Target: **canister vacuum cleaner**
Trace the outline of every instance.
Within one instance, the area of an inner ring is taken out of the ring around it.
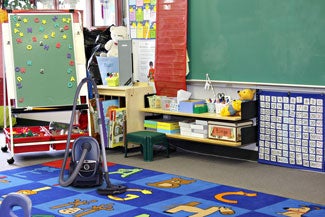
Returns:
[[[65,187],[70,185],[76,187],[91,187],[103,185],[103,178],[106,183],[106,188],[98,188],[96,193],[103,195],[121,194],[125,192],[127,188],[122,185],[114,185],[110,182],[106,157],[102,123],[99,98],[97,87],[94,81],[89,78],[84,78],[78,85],[74,99],[72,112],[68,132],[65,153],[60,173],[59,182],[60,185]],[[71,136],[76,108],[78,96],[82,87],[86,82],[90,82],[93,87],[96,100],[96,104],[98,115],[98,121],[101,145],[100,147],[97,140],[89,136],[83,136],[76,139],[73,144],[71,151],[71,158],[69,168],[69,176],[65,181],[64,175],[69,153]],[[99,156],[101,152],[103,156]]]

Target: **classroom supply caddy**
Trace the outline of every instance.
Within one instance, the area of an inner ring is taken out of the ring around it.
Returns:
[[[21,10],[17,11],[13,10],[8,13],[8,22],[2,24],[3,41],[4,63],[5,67],[4,74],[4,106],[8,107],[9,119],[8,123],[4,122],[4,133],[6,137],[6,142],[5,146],[1,147],[2,151],[6,151],[10,150],[11,158],[6,161],[10,164],[14,163],[14,153],[55,150],[62,149],[62,144],[66,143],[66,135],[55,135],[50,133],[49,127],[45,126],[25,126],[13,127],[12,115],[18,116],[25,114],[29,116],[33,116],[37,113],[45,112],[54,113],[53,118],[56,119],[57,112],[67,111],[71,111],[73,99],[79,82],[82,78],[86,76],[83,36],[83,28],[81,24],[81,14],[77,11],[63,11],[30,12]],[[87,110],[88,124],[89,122],[88,101],[88,88],[84,87],[80,93],[77,108],[79,110]],[[87,134],[91,131],[87,129],[83,133],[74,135],[76,137]],[[40,27],[39,26],[42,21],[42,31],[37,31]],[[51,36],[46,34],[51,32]]]

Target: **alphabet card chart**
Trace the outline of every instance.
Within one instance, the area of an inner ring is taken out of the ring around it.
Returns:
[[[259,153],[259,162],[264,163],[296,168],[306,169],[320,171],[324,171],[324,94],[310,93],[312,94],[302,93],[274,92],[272,91],[259,91]]]

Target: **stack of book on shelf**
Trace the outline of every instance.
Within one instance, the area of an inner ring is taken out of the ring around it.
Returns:
[[[157,124],[158,120],[144,120],[144,127],[146,130],[153,131],[157,131]]]
[[[191,136],[201,138],[207,138],[208,136],[208,121],[204,120],[196,120],[194,124],[191,124],[191,129],[192,131]]]
[[[191,136],[192,131],[191,128],[191,124],[195,123],[195,120],[191,119],[187,119],[185,120],[179,121],[180,130],[180,134],[184,136]]]
[[[170,134],[179,134],[180,132],[180,127],[178,121],[171,121],[165,120],[163,121],[158,121],[157,124],[157,132],[165,133]]]
[[[204,120],[198,120],[188,119],[179,122],[180,128],[180,134],[184,136],[188,136],[202,138],[207,138],[208,132],[208,121]]]

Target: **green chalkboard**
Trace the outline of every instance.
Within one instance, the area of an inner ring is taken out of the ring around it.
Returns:
[[[199,0],[189,0],[188,23],[188,47],[190,72],[187,79],[192,80],[196,79],[203,80],[208,72],[212,80],[235,82],[246,82],[276,84],[285,84],[315,86],[325,86],[325,0]]]
[[[75,61],[72,19],[71,13],[53,14],[40,14],[42,13],[30,14],[19,13],[9,15],[9,19],[11,35],[14,70],[17,107],[27,107],[72,105],[77,85],[76,65]]]

